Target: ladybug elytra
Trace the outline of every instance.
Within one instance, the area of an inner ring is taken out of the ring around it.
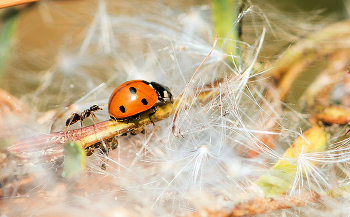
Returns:
[[[139,114],[142,112],[152,108],[153,112],[148,115],[152,123],[151,116],[156,112],[156,108],[154,105],[159,101],[166,103],[168,101],[172,102],[172,95],[169,88],[155,82],[149,82],[142,80],[132,80],[122,84],[114,90],[109,99],[108,105],[108,109],[111,119],[118,120],[129,120],[132,118],[139,118]]]

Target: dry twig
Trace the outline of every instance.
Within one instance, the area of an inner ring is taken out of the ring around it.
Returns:
[[[191,217],[207,216],[208,217],[231,217],[248,216],[266,213],[276,210],[282,209],[286,209],[296,207],[300,207],[312,204],[313,203],[317,203],[321,202],[321,197],[318,193],[314,192],[307,192],[297,196],[286,196],[274,198],[255,198],[255,199],[237,204],[232,210],[228,211],[219,210],[213,211],[207,210],[205,215],[201,215],[200,213],[192,213]]]

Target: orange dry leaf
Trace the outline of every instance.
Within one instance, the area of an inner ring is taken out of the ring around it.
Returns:
[[[322,113],[315,115],[316,119],[328,124],[348,124],[350,120],[350,110],[348,109],[343,108],[335,106],[333,106],[324,110]]]

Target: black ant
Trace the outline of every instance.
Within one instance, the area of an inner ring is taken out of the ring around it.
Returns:
[[[95,118],[99,121],[95,115],[94,112],[98,111],[103,109],[96,105],[92,105],[89,109],[84,110],[80,115],[77,113],[72,113],[67,119],[65,124],[66,126],[66,132],[68,129],[68,127],[74,124],[79,121],[81,122],[81,129],[83,126],[83,120],[87,118],[91,115],[92,118],[95,124],[94,118],[95,120]]]

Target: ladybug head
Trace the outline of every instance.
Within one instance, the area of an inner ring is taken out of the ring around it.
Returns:
[[[150,83],[152,87],[153,87],[156,92],[158,96],[158,99],[163,102],[167,100],[168,100],[172,102],[173,102],[173,97],[171,93],[169,88],[160,84],[155,82],[152,82]]]

